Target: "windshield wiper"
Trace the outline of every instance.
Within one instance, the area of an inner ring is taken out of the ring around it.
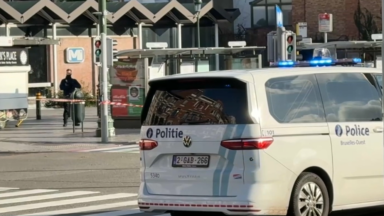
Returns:
[[[189,122],[185,121],[181,122],[181,124],[186,124],[184,123],[191,125],[196,124],[200,124],[209,122],[209,120],[205,120],[203,121],[187,121]]]

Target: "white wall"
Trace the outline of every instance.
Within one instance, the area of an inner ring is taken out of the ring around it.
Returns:
[[[237,25],[240,24],[244,26],[244,28],[250,28],[251,26],[251,7],[249,4],[249,3],[254,0],[233,0],[233,8],[237,8],[239,9],[241,14],[240,15],[235,21],[234,24],[234,30],[236,34],[237,32]]]

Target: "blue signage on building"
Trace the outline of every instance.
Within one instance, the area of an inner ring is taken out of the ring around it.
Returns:
[[[76,64],[83,63],[85,59],[85,53],[84,48],[80,47],[68,47],[66,50],[66,61],[67,63],[71,63]]]

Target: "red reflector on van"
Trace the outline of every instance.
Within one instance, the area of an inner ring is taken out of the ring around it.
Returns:
[[[261,138],[245,139],[223,140],[221,143],[221,146],[228,149],[233,150],[259,150],[268,148],[272,143],[273,142],[273,138],[265,137]]]
[[[141,139],[139,143],[140,150],[151,150],[157,147],[158,145],[157,141],[146,139]]]

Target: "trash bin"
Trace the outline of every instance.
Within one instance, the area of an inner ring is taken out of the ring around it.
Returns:
[[[75,102],[71,104],[71,118],[74,123],[81,123],[84,121],[85,117],[85,102]],[[84,94],[81,90],[77,89],[76,89],[71,96],[72,99],[75,100],[84,100]]]

